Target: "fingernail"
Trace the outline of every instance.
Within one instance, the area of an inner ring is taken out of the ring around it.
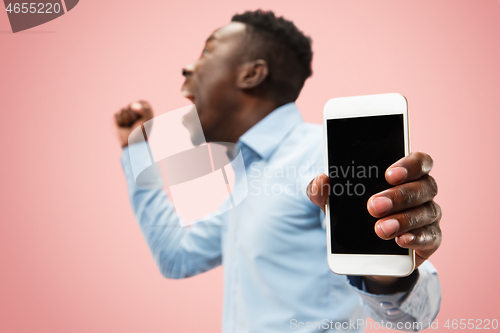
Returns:
[[[376,215],[382,215],[388,212],[393,206],[392,200],[386,197],[382,196],[383,197],[377,197],[371,200],[371,204],[372,208]]]
[[[378,225],[383,232],[386,237],[389,237],[399,230],[399,223],[397,220],[393,219],[389,219],[378,223]]]
[[[137,102],[134,102],[130,104],[131,109],[132,109],[136,111],[139,111],[142,107],[142,105],[141,104]]]
[[[391,167],[387,172],[388,176],[395,182],[399,182],[398,183],[402,181],[407,178],[408,173],[407,169],[403,167]]]
[[[406,233],[404,234],[399,236],[398,238],[402,240],[406,245],[410,243],[415,239],[415,235],[411,233]]]

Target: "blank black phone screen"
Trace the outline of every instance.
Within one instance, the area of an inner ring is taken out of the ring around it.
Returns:
[[[377,220],[368,213],[367,202],[372,195],[391,187],[385,180],[385,172],[388,167],[405,155],[404,142],[404,122],[402,113],[397,115],[389,115],[334,119],[327,119],[328,160],[329,164],[328,173],[330,180],[330,211],[331,249],[332,253],[351,254],[382,254],[407,255],[409,251],[398,246],[393,239],[389,240],[382,240],[375,234],[374,225]]]

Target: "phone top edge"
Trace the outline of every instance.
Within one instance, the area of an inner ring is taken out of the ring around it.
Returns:
[[[324,122],[328,119],[343,118],[351,118],[365,116],[371,116],[391,114],[403,114],[407,112],[407,100],[405,96],[399,93],[389,93],[385,94],[344,97],[334,98],[327,101],[324,107],[323,112]]]
[[[407,102],[407,98],[402,94],[397,92],[393,92],[391,93],[374,94],[362,95],[355,95],[347,96],[335,97],[328,100],[325,104],[325,106],[333,101],[340,100],[338,101],[355,99],[376,98],[387,98],[385,97],[392,98],[403,98]]]

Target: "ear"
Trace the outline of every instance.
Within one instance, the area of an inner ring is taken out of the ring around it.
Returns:
[[[268,66],[266,61],[262,59],[258,59],[253,61],[247,62],[239,66],[239,72],[237,80],[237,87],[241,89],[249,89],[254,88],[261,84],[265,80],[269,73]]]

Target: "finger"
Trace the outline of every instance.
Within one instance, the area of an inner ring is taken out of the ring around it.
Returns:
[[[114,115],[116,125],[120,126],[121,124],[121,111],[117,112]]]
[[[142,109],[142,116],[145,121],[149,120],[153,118],[153,113],[151,105],[146,101],[142,100],[140,100],[139,103],[141,105]]]
[[[424,260],[428,259],[439,247],[442,241],[442,233],[438,222],[436,222],[418,229],[415,229],[410,232],[405,233],[395,238],[397,244],[402,247],[411,249],[415,250],[417,256]]]
[[[311,201],[318,206],[325,212],[325,207],[330,191],[330,182],[329,177],[325,174],[320,174],[313,179],[309,184],[307,188],[307,194]]]
[[[442,213],[440,206],[433,201],[431,201],[412,209],[387,217],[376,222],[375,227],[375,231],[378,236],[383,239],[390,239],[394,237],[425,226],[433,223],[441,219]]]
[[[153,118],[153,112],[151,106],[147,101],[141,100],[140,101],[131,103],[128,108],[132,111],[135,115],[134,119],[141,119],[145,122]]]
[[[438,187],[433,177],[426,175],[419,180],[394,187],[374,195],[368,200],[367,207],[370,214],[375,217],[380,217],[399,212],[418,206],[433,199],[437,195]]]
[[[431,171],[433,165],[433,161],[431,157],[427,154],[420,152],[413,152],[398,161],[389,167],[386,171],[385,176],[388,183],[392,185],[396,185],[416,180],[427,174]]]
[[[122,108],[120,111],[115,114],[115,116],[116,124],[120,127],[128,127],[129,125],[130,119],[129,121],[129,116],[125,108]]]
[[[140,114],[134,111],[129,107],[127,108],[125,108],[123,112],[122,111],[125,126],[129,127],[133,125],[140,117]]]
[[[128,110],[130,110],[130,114],[137,119],[141,118],[142,120],[144,117],[144,110],[143,105],[139,102],[132,102],[134,103],[130,103],[128,107]]]
[[[132,102],[129,106],[130,109],[135,112],[139,113],[141,112],[143,107],[141,103],[139,102]]]

